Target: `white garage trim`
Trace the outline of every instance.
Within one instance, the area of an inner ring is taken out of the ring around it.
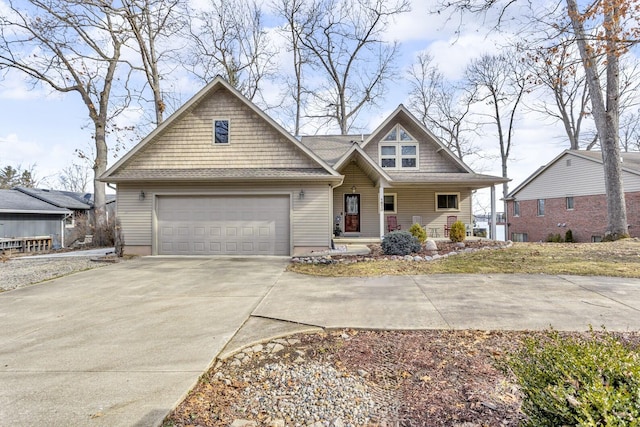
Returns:
[[[153,226],[153,255],[289,255],[292,251],[292,192],[271,193],[251,192],[229,193],[200,193],[190,194],[169,192],[154,195]]]

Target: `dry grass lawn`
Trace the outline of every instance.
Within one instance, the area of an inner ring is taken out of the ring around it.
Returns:
[[[396,261],[379,259],[375,262],[363,262],[348,264],[316,265],[308,264],[291,264],[288,271],[321,276],[367,276],[454,273],[488,274],[495,273],[563,274],[593,276],[606,276],[640,278],[640,239],[625,239],[616,242],[596,243],[515,243],[508,249],[485,250],[472,253],[464,253],[444,259],[428,262],[416,262]]]

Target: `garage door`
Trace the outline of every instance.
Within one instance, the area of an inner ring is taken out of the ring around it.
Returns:
[[[158,253],[166,255],[290,255],[289,220],[290,205],[289,196],[205,196],[189,197],[159,196],[158,201],[157,221],[158,239]]]

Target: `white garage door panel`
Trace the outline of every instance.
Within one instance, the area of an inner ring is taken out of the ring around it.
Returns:
[[[158,254],[211,255],[288,255],[290,251],[289,224],[289,216],[290,204],[288,196],[207,196],[187,197],[159,196],[158,201]]]

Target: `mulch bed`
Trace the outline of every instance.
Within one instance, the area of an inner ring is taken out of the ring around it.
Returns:
[[[390,418],[370,426],[450,426],[455,427],[518,426],[525,418],[520,411],[521,396],[512,378],[498,367],[506,355],[515,350],[524,338],[542,332],[492,331],[465,330],[461,331],[373,331],[339,330],[316,334],[294,336],[300,343],[286,347],[274,356],[278,363],[291,364],[318,362],[330,364],[347,376],[364,377],[368,385],[382,401],[389,402]],[[234,366],[226,361],[204,375],[197,386],[166,420],[165,426],[227,426],[239,418],[247,418],[246,414],[233,409],[251,406],[250,397],[242,394],[244,385],[241,380],[222,382],[214,378],[240,378],[274,360],[256,358],[241,366]],[[632,332],[618,335],[636,347],[640,344],[640,333]],[[259,426],[270,425],[258,417],[254,419]],[[289,393],[293,401],[298,402],[293,386]],[[299,360],[302,353],[304,361]]]

